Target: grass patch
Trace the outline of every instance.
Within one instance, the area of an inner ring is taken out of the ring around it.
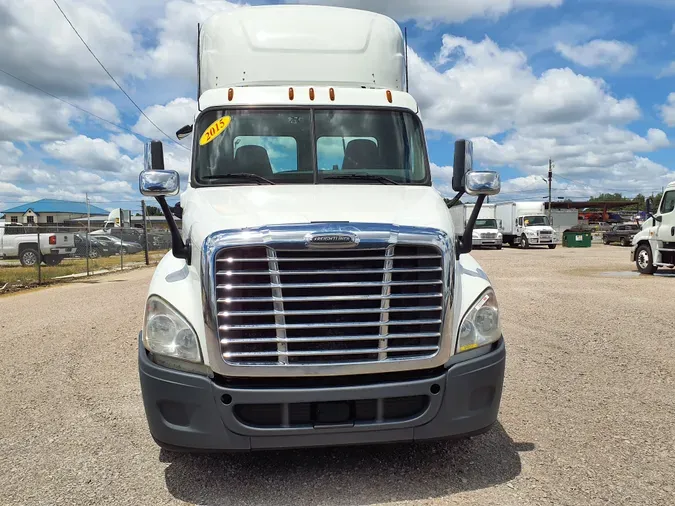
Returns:
[[[23,267],[18,264],[14,266],[0,266],[0,288],[6,284],[13,286],[35,286],[38,281],[38,271],[37,266],[31,267]],[[87,272],[87,260],[82,258],[71,258],[63,260],[58,266],[41,266],[42,283],[50,282],[59,277]],[[89,272],[120,269],[122,265],[120,256],[89,259]],[[136,266],[145,264],[145,254],[143,252],[123,256],[124,267]],[[157,264],[165,254],[164,250],[149,253],[150,265]]]

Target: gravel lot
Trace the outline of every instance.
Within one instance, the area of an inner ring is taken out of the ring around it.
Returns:
[[[596,245],[589,249],[479,251],[474,253],[495,284],[502,309],[508,354],[507,373],[499,424],[489,433],[463,442],[192,457],[158,450],[147,432],[136,371],[136,338],[151,270],[141,270],[0,298],[0,503],[28,505],[114,504],[119,505],[201,504],[297,506],[301,505],[446,504],[515,505],[673,504],[675,492],[675,335],[673,331],[675,276],[633,276],[627,248]]]

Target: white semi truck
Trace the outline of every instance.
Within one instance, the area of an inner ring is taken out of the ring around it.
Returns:
[[[406,91],[405,48],[400,28],[391,18],[361,10],[312,6],[264,6],[215,14],[202,25],[199,37],[199,101],[194,123],[176,132],[180,138],[193,134],[191,171],[188,183],[172,212],[165,197],[179,194],[179,173],[164,168],[162,143],[154,140],[146,144],[145,169],[138,180],[142,194],[156,197],[172,232],[172,250],[160,261],[150,284],[138,350],[140,382],[150,433],[161,447],[184,451],[245,450],[456,438],[486,431],[498,419],[506,356],[496,295],[486,274],[469,253],[474,216],[461,237],[457,237],[444,199],[432,186],[424,134],[417,103]],[[454,191],[477,196],[476,216],[485,197],[500,191],[497,172],[472,172],[472,144],[461,139],[455,143]],[[173,212],[183,219],[181,232],[176,228]]]
[[[503,241],[503,236],[496,218],[496,213],[495,204],[483,204],[479,211],[474,227],[472,235],[472,245],[475,247],[492,247],[498,249],[502,249]],[[450,213],[452,217],[456,235],[462,235],[475,207],[475,204],[459,204],[450,208]]]
[[[532,246],[545,245],[550,249],[555,249],[560,240],[559,236],[551,226],[543,203],[533,202],[500,202],[495,204],[497,221],[501,221],[503,241],[513,247],[518,246],[525,248]]]
[[[651,202],[648,203],[648,211],[649,217],[642,223],[642,229],[632,238],[631,261],[635,262],[638,270],[644,274],[653,274],[661,267],[675,269],[675,181],[667,185],[655,214],[652,215]]]

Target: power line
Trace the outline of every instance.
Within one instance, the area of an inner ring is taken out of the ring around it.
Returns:
[[[70,102],[51,93],[18,77],[0,68],[0,72],[28,86],[45,94],[70,106],[78,110],[115,127],[146,139],[150,139],[123,126],[106,119]]]
[[[176,141],[167,134],[146,115],[145,113],[132,98],[122,87],[102,63],[76,29],[68,17],[62,9],[56,0],[52,0],[75,33],[90,53],[106,73],[119,89],[145,118],[160,132],[168,139],[172,142],[180,146],[184,149],[188,150],[190,149]]]

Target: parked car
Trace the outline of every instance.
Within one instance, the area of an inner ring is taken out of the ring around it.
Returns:
[[[641,230],[641,227],[636,224],[626,224],[614,225],[610,230],[603,233],[602,239],[604,244],[619,243],[623,246],[630,246],[634,235]]]
[[[122,241],[120,238],[106,234],[100,234],[94,236],[96,241],[102,242],[110,247],[114,248],[115,253],[118,254],[122,252],[125,254],[132,254],[137,253],[143,250],[142,245],[136,242],[132,242]]]
[[[89,258],[95,258],[114,255],[118,252],[117,245],[110,241],[99,241],[97,237],[90,235],[89,238]],[[73,235],[76,249],[74,256],[86,258],[87,252],[87,235],[83,233],[77,233]]]

